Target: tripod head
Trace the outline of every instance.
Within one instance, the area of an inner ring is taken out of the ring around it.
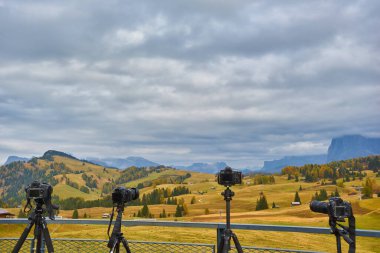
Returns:
[[[233,200],[232,199],[232,198],[235,194],[229,187],[228,185],[224,192],[221,193],[222,196],[224,196],[224,200],[227,201]]]

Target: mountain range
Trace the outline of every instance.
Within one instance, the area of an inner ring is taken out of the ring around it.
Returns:
[[[327,163],[333,161],[337,161],[349,159],[354,158],[380,154],[380,138],[370,138],[359,135],[347,135],[339,137],[333,138],[326,154],[322,154],[303,156],[286,156],[281,159],[270,161],[265,161],[263,167],[260,171],[267,173],[276,173],[281,171],[281,169],[287,166],[301,166],[307,164],[322,164]]]
[[[13,162],[20,161],[25,161],[25,162],[31,159],[29,158],[22,157],[16,156],[9,156],[4,164],[5,165],[7,165]]]
[[[91,157],[79,161],[84,161],[99,165],[106,167],[114,168],[123,169],[134,166],[135,167],[153,167],[160,166],[160,164],[146,159],[142,157],[131,156],[126,158],[97,158]],[[188,166],[179,166],[173,165],[169,167],[174,168],[181,170],[184,170],[198,172],[211,173],[215,173],[229,165],[224,162],[217,162],[213,163],[194,163]],[[63,152],[53,150],[49,150],[40,158],[44,159],[51,160],[54,155],[79,160],[79,159],[71,155],[67,154]],[[19,161],[29,161],[30,158],[19,157],[15,156],[9,156],[4,166],[12,162]]]
[[[130,156],[131,157],[123,158],[106,158],[102,159],[98,158],[87,158],[86,160],[99,165],[107,167],[112,167],[120,169],[123,169],[134,166],[137,167],[152,167],[159,166],[160,164],[150,161],[142,157]]]
[[[169,167],[172,167],[178,169],[191,171],[209,173],[215,173],[222,169],[223,169],[228,166],[225,162],[217,162],[213,163],[194,163],[189,166],[176,166],[174,165]]]
[[[266,173],[275,173],[280,172],[283,167],[290,166],[301,166],[307,164],[321,164],[333,161],[336,161],[372,155],[380,154],[380,138],[370,138],[359,135],[346,135],[339,137],[333,138],[326,154],[309,155],[299,156],[286,156],[280,159],[264,162],[264,166],[259,171]],[[139,167],[153,167],[161,165],[142,157],[132,156],[125,158],[86,158],[86,161],[106,167],[111,167],[120,169],[124,169],[132,166]],[[194,163],[188,166],[183,166],[171,165],[170,167],[183,170],[208,173],[215,173],[227,166],[226,162],[216,162],[214,163]],[[79,159],[65,153],[59,151],[49,150],[43,156],[44,159],[51,159],[52,155],[57,155],[79,160]],[[6,165],[15,161],[27,161],[31,159],[27,158],[14,156],[9,156],[5,164]]]

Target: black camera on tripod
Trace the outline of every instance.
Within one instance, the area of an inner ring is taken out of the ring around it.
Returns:
[[[331,197],[328,202],[314,201],[310,202],[310,209],[315,212],[327,214],[329,217],[329,224],[332,234],[336,235],[337,248],[337,252],[340,253],[342,252],[341,247],[341,236],[348,243],[349,247],[348,253],[355,253],[356,249],[356,232],[355,217],[354,217],[351,204],[349,202],[345,201],[338,197]],[[345,222],[345,218],[349,219],[348,220],[348,226],[347,226],[338,222]]]
[[[242,184],[242,172],[234,170],[230,167],[226,167],[226,168],[220,171],[217,175],[218,180],[218,184],[223,185],[227,187],[237,184]]]
[[[50,184],[46,183],[41,183],[38,181],[33,181],[32,183],[25,188],[27,202],[25,206],[24,211],[25,211],[27,207],[32,208],[31,202],[32,198],[36,203],[38,207],[39,206],[45,205],[50,219],[54,220],[54,210],[58,210],[59,207],[51,203],[51,195],[53,191],[53,187]]]
[[[54,220],[54,210],[58,210],[59,207],[51,203],[51,195],[53,191],[53,187],[49,184],[45,183],[41,183],[38,181],[34,181],[25,188],[27,202],[24,208],[25,213],[27,208],[29,208],[28,213],[33,208],[31,202],[32,198],[36,205],[33,212],[31,212],[28,218],[29,223],[14,247],[12,253],[19,253],[25,241],[33,226],[35,226],[34,233],[34,237],[31,242],[31,252],[41,253],[45,251],[45,244],[47,248],[49,253],[53,253],[54,251],[53,245],[47,225],[45,217],[43,212],[47,211],[51,220]]]
[[[110,248],[110,253],[116,253],[120,252],[120,244],[122,243],[127,252],[127,253],[131,253],[127,241],[124,237],[121,231],[122,215],[125,207],[125,203],[135,200],[139,198],[139,192],[137,188],[126,188],[122,186],[118,186],[113,190],[112,195],[113,207],[108,227],[107,233],[109,237],[109,241],[108,242],[107,247]],[[117,212],[117,216],[112,232],[111,237],[109,234],[111,226],[113,220],[115,207]]]
[[[137,188],[128,188],[130,189],[120,186],[114,189],[112,193],[112,199],[113,203],[120,204],[120,205],[137,199],[139,198],[139,192]]]
[[[32,199],[37,200],[35,201],[42,200],[44,203],[47,199],[51,198],[51,193],[52,195],[53,190],[52,186],[46,183],[41,183],[37,181],[33,181],[29,186],[25,188],[26,194],[27,199]]]
[[[331,197],[328,202],[316,201],[312,201],[310,204],[310,208],[312,211],[327,214],[331,217],[335,218],[339,221],[344,221],[344,218],[347,218],[352,216],[352,208],[350,203],[346,201],[344,201],[340,198],[338,197]]]

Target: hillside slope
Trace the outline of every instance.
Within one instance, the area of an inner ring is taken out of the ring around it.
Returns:
[[[54,190],[53,195],[57,195],[61,199],[79,197],[85,200],[93,200],[100,199],[109,194],[116,185],[122,185],[142,188],[160,184],[173,183],[180,183],[192,176],[191,172],[177,170],[163,166],[151,167],[130,167],[124,170],[113,168],[104,167],[84,160],[80,160],[73,156],[59,151],[49,150],[42,156],[38,158],[34,158],[27,162],[23,161],[14,162],[0,167],[0,193],[2,197],[2,201],[8,203],[8,205],[19,205],[25,198],[24,188],[34,180],[46,182],[54,186]]]

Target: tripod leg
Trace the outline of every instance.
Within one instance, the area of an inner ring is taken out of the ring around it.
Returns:
[[[238,253],[243,253],[242,247],[241,246],[236,235],[237,234],[232,233],[232,237],[236,248]]]
[[[123,237],[122,240],[123,245],[126,250],[127,253],[131,253],[127,240]]]
[[[112,247],[109,253],[115,253],[116,251],[115,252],[118,242],[117,238],[116,240],[114,240]]]
[[[24,230],[18,241],[15,246],[12,252],[13,253],[17,253],[19,252],[29,233],[33,226],[35,221],[33,220],[32,219]]]
[[[52,242],[49,231],[47,227],[46,221],[42,221],[41,227],[42,229],[43,237],[45,240],[46,245],[48,250],[48,253],[53,253],[54,251],[53,245]]]
[[[221,241],[220,239],[220,244],[218,245],[218,249],[217,253],[222,253],[222,251],[224,247],[224,237]]]
[[[42,242],[43,236],[41,229],[42,229],[40,224],[38,220],[36,221],[35,232],[35,238],[37,238],[37,240],[36,253],[42,253],[44,249],[42,248],[41,248],[43,244]]]
[[[337,253],[341,253],[341,239],[339,234],[336,234],[337,249]]]
[[[229,235],[226,235],[224,239],[224,242],[223,247],[221,253],[228,253],[228,252],[230,249],[230,239],[231,239]]]

